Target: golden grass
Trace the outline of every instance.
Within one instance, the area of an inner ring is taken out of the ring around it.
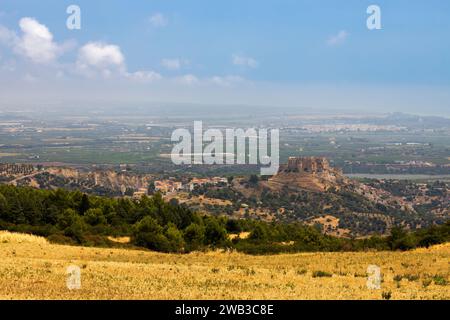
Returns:
[[[43,237],[41,237],[33,235],[20,233],[15,233],[4,231],[0,231],[0,243],[29,243],[42,244],[46,244],[49,242]]]
[[[130,237],[115,237],[110,236],[106,237],[111,241],[117,243],[125,244],[130,243],[131,240]]]
[[[238,234],[229,234],[229,239],[232,240],[238,238],[242,239],[246,239],[250,236],[250,232],[242,232]]]
[[[216,252],[194,253],[185,255],[156,253],[147,251],[120,249],[107,249],[54,245],[39,241],[0,241],[0,299],[382,299],[382,293],[391,292],[392,299],[450,299],[450,287],[448,283],[450,272],[450,244],[436,246],[430,249],[420,249],[408,252],[308,253],[271,256],[253,256],[237,253]],[[366,269],[373,264],[380,266],[383,277],[382,290],[369,290],[366,286]],[[70,264],[81,267],[81,290],[69,290],[66,286],[66,269]],[[312,277],[318,271],[330,273],[332,277]],[[19,235],[12,235],[13,240]]]

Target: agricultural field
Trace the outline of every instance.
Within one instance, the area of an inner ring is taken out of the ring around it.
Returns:
[[[67,246],[50,244],[43,238],[28,235],[0,232],[0,299],[450,299],[450,243],[435,246],[428,249],[418,249],[407,252],[310,253],[270,256],[254,256],[231,252],[197,252],[189,254],[165,254],[139,250]],[[367,277],[366,271],[369,265],[379,265],[382,275],[381,289],[369,290],[366,285]],[[66,284],[67,277],[66,269],[73,264],[81,268],[81,289],[69,290]]]
[[[174,143],[170,141],[172,132],[178,128],[190,128],[200,116],[210,128],[240,127],[245,128],[266,127],[280,128],[280,163],[285,163],[290,156],[322,156],[331,159],[334,165],[343,169],[346,174],[418,174],[437,179],[436,175],[449,175],[449,137],[450,120],[446,118],[393,114],[365,115],[357,118],[347,114],[309,115],[299,111],[295,114],[281,116],[279,110],[270,116],[260,113],[261,110],[239,109],[229,112],[231,106],[224,108],[226,114],[211,114],[209,109],[200,106],[196,113],[191,106],[178,107],[174,106],[142,113],[121,107],[116,110],[96,110],[95,115],[89,110],[75,109],[67,114],[60,110],[50,117],[39,112],[33,114],[18,112],[13,116],[0,113],[0,163],[61,163],[89,168],[92,165],[114,166],[123,163],[137,165],[147,172],[163,169],[173,175],[180,169],[169,160]],[[251,174],[256,172],[253,166],[233,166],[226,169],[229,174]],[[223,166],[214,166],[208,169],[218,172],[224,170]],[[188,169],[198,173],[204,172],[196,167]]]

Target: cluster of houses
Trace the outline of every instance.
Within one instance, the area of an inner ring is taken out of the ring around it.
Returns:
[[[134,192],[133,195],[133,199],[134,199],[138,200],[142,198],[143,196],[148,195],[148,189],[146,188],[139,188],[138,191]]]
[[[227,178],[219,177],[214,177],[210,178],[194,178],[187,183],[183,184],[181,181],[177,181],[173,178],[162,180],[154,181],[154,191],[159,192],[164,195],[177,192],[184,191],[189,192],[193,191],[197,187],[208,185],[227,185],[228,183]],[[141,188],[133,194],[133,198],[139,199],[143,196],[148,194],[148,188]]]
[[[171,179],[159,181],[155,181],[155,191],[158,191],[162,193],[167,193],[179,191],[193,191],[196,187],[206,185],[213,185],[226,184],[228,183],[226,178],[218,177],[214,177],[210,178],[194,178],[186,184],[182,184],[182,182],[176,181]]]
[[[194,178],[190,181],[188,185],[188,189],[189,191],[193,191],[197,186],[210,185],[218,185],[220,184],[227,185],[228,183],[227,179],[222,177],[213,177],[211,178]]]
[[[154,181],[155,191],[161,192],[163,194],[170,193],[183,190],[183,186],[182,182],[172,180],[168,179],[170,180]]]

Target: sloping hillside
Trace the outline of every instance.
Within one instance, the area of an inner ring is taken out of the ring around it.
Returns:
[[[89,248],[48,244],[37,241],[5,241],[0,242],[0,299],[381,299],[389,297],[393,299],[450,299],[450,276],[448,265],[450,258],[450,244],[440,245],[427,249],[419,249],[408,252],[312,253],[270,256],[251,256],[242,254],[220,252],[192,253],[187,255],[165,254],[136,250]],[[383,279],[380,290],[371,290],[366,287],[368,265],[379,265]],[[69,290],[66,285],[67,267],[73,265],[79,266],[81,270],[81,290]]]

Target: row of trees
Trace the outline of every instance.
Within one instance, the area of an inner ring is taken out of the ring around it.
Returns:
[[[107,236],[131,236],[135,245],[163,252],[179,252],[203,249],[207,247],[226,246],[228,241],[227,220],[223,218],[201,216],[194,213],[189,209],[174,202],[166,203],[158,192],[153,197],[144,197],[138,201],[126,198],[112,198],[86,195],[79,192],[70,192],[60,189],[53,191],[3,185],[0,188],[0,228],[14,231],[29,232],[48,237],[59,242],[86,244],[107,244],[105,240]]]
[[[450,240],[450,223],[418,231],[413,233],[395,228],[388,238],[374,237],[362,240],[342,239],[323,235],[319,229],[296,223],[269,223],[247,219],[235,220],[224,217],[202,216],[175,202],[166,203],[158,193],[150,197],[144,197],[138,201],[125,198],[112,198],[86,195],[76,191],[72,192],[61,190],[38,190],[29,188],[0,185],[0,229],[31,233],[48,237],[51,241],[89,245],[114,245],[107,240],[107,236],[131,236],[132,245],[163,252],[187,252],[212,248],[234,248],[240,251],[256,254],[309,251],[342,251],[376,249],[381,250],[405,250],[421,246],[425,246]],[[230,241],[229,234],[238,234],[244,231],[249,232],[250,236],[244,239],[237,237]]]

